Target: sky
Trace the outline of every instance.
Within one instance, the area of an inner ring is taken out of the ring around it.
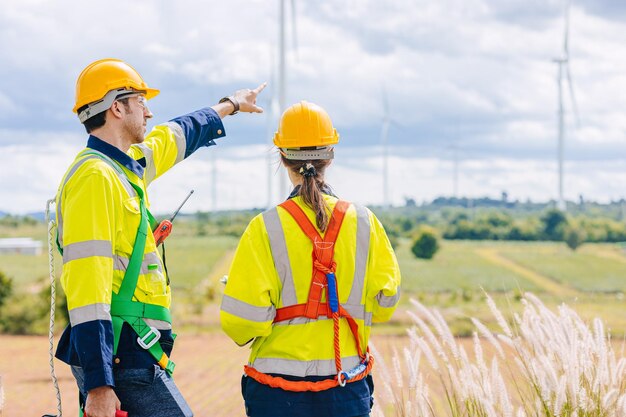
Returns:
[[[327,109],[341,137],[326,178],[341,198],[373,206],[384,203],[382,130],[385,113],[391,119],[388,134],[389,204],[402,206],[409,197],[420,203],[442,196],[499,198],[504,190],[511,199],[543,201],[557,198],[558,66],[552,59],[562,56],[565,0],[297,0],[287,3],[287,105],[306,99]],[[215,147],[203,148],[154,183],[149,190],[153,212],[172,212],[192,188],[195,192],[182,211],[259,208],[280,202],[288,192],[271,138],[279,120],[276,97],[280,0],[184,0],[86,1],[0,0],[0,211],[18,214],[44,210],[47,198],[52,198],[66,168],[85,144],[87,134],[72,111],[76,77],[93,60],[110,57],[126,60],[161,94],[149,103],[154,116],[148,128],[199,108],[209,106],[238,89],[251,88],[266,80],[270,83],[258,100],[265,114],[240,114],[224,119],[226,134]],[[564,192],[566,199],[606,202],[626,197],[626,2],[620,0],[572,0],[570,10],[569,64],[578,116],[576,118],[568,85],[564,82]]]

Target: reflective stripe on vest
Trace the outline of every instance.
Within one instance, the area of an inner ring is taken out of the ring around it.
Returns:
[[[263,217],[269,240],[275,267],[282,285],[281,294],[281,298],[283,301],[283,305],[292,305],[297,304],[295,289],[291,267],[289,260],[284,232],[278,213],[276,206],[274,208],[263,213]]]
[[[302,361],[280,358],[257,358],[254,362],[254,367],[257,371],[265,373],[274,373],[299,377],[312,376],[326,376],[336,374],[335,363],[335,359],[320,360]],[[360,359],[358,355],[343,358],[341,360],[343,369],[352,369],[360,363]]]

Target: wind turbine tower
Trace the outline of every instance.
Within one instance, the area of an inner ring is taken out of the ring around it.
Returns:
[[[388,134],[391,121],[389,113],[389,109],[386,91],[387,90],[383,89],[383,101],[384,111],[381,135],[381,140],[383,156],[383,208],[387,210],[390,206],[389,192],[388,157]]]
[[[279,28],[279,54],[278,77],[278,119],[286,109],[286,90],[287,86],[286,75],[286,21],[285,4],[287,0],[279,0],[279,17],[280,21]],[[281,171],[279,174],[279,198],[281,201],[286,197],[287,191],[287,174]],[[291,0],[292,23],[292,33],[294,48],[297,52],[297,30],[296,23],[295,0]]]
[[[459,154],[458,143],[455,141],[452,146],[453,154],[453,197],[458,199],[458,194],[459,172]]]
[[[570,0],[566,0],[564,15],[564,33],[563,50],[561,56],[553,59],[558,67],[557,85],[558,93],[558,192],[558,197],[557,206],[559,210],[566,211],[566,205],[563,193],[563,172],[564,150],[565,130],[564,117],[563,88],[564,77],[565,77],[569,88],[570,97],[572,104],[572,109],[578,121],[578,113],[575,98],[569,63],[569,45],[568,41],[569,33],[569,20]]]
[[[217,160],[216,149],[212,149],[211,156],[211,212],[215,214],[217,207]]]
[[[269,150],[273,150],[273,141],[274,131],[276,130],[277,120],[280,115],[277,96],[276,67],[276,63],[275,59],[276,55],[273,45],[270,49],[270,57],[269,80],[270,82],[268,90],[269,99],[267,104],[268,110],[266,113],[266,135],[268,139],[268,149],[266,157],[267,171],[267,198],[266,207],[269,208],[273,206],[274,202],[274,178],[276,169],[274,164],[275,160],[275,153]]]
[[[286,104],[286,68],[285,45],[285,0],[279,0],[280,8],[279,43],[279,58],[278,91],[278,95],[279,111],[284,111]]]

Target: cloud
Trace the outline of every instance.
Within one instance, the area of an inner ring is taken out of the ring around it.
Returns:
[[[55,196],[56,190],[67,167],[71,162],[81,146],[73,146],[69,144],[70,140],[42,145],[34,145],[14,144],[2,147],[0,154],[0,164],[3,174],[0,178],[0,211],[6,211],[17,214],[35,211],[41,211],[45,209],[46,200]]]
[[[626,4],[619,0],[579,0],[575,3],[578,4],[586,11],[605,19],[623,21],[626,16]]]
[[[8,119],[16,114],[18,114],[21,110],[13,100],[8,96],[0,91],[0,120]]]
[[[149,188],[151,207],[154,213],[165,214],[173,212],[192,188],[196,191],[184,208],[183,212],[252,208],[260,208],[282,201],[291,189],[286,180],[281,184],[281,176],[286,179],[284,171],[279,165],[276,152],[268,145],[218,147],[203,148],[159,179]],[[6,146],[0,156],[0,166],[11,175],[0,176],[0,211],[19,213],[44,210],[46,199],[53,197],[65,171],[82,146],[72,143],[73,137],[60,138],[43,146],[21,145]],[[556,162],[531,159],[493,158],[475,158],[460,153],[458,162],[459,172],[457,187],[461,196],[499,198],[502,191],[507,191],[511,199],[530,199],[546,201],[555,197],[557,189]],[[407,155],[403,148],[391,148],[389,160],[389,195],[393,205],[402,205],[406,196],[422,203],[443,195],[452,195],[454,191],[454,152],[435,157]],[[382,150],[375,147],[347,148],[339,146],[336,150],[336,159],[327,172],[327,181],[341,198],[362,204],[379,205],[383,202]],[[618,199],[623,195],[623,183],[626,179],[622,161],[583,161],[565,162],[565,197],[570,200],[577,200],[580,194],[586,199],[606,202]]]
[[[291,23],[287,27],[287,104],[306,99],[326,107],[341,135],[343,146],[358,154],[362,148],[374,152],[380,144],[385,93],[393,123],[388,134],[393,156],[432,166],[447,166],[454,147],[468,160],[486,162],[500,160],[545,166],[536,170],[547,177],[556,155],[557,121],[557,67],[552,60],[561,54],[563,39],[563,0],[329,0],[322,2],[296,2],[298,50],[293,48]],[[83,144],[85,134],[72,112],[75,78],[87,63],[107,56],[125,59],[139,70],[149,84],[163,91],[150,105],[156,116],[151,125],[213,103],[237,89],[252,87],[267,79],[271,84],[258,101],[269,111],[263,116],[242,115],[225,120],[228,137],[222,141],[221,149],[268,145],[279,115],[270,113],[270,99],[278,93],[274,84],[277,74],[278,5],[273,2],[238,0],[228,2],[139,0],[134,2],[85,2],[77,0],[6,0],[0,15],[0,52],[4,58],[0,71],[0,152],[7,146],[23,145],[48,148],[49,143]],[[625,162],[626,97],[618,92],[626,90],[626,27],[623,2],[583,0],[572,2],[570,21],[570,64],[580,121],[573,118],[573,107],[565,86],[566,160],[590,169],[596,164]],[[238,206],[245,199],[233,191],[240,178],[235,175],[223,178],[220,204]],[[228,172],[247,169],[235,162],[223,168]],[[268,199],[259,194],[250,204],[257,205]],[[442,180],[422,173],[443,189]],[[370,181],[380,181],[376,174],[371,174]]]

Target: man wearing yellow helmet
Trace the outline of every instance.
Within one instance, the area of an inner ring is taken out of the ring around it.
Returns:
[[[75,111],[89,134],[86,148],[79,153],[62,180],[56,197],[59,248],[63,255],[62,283],[67,297],[70,321],[59,342],[56,357],[71,365],[84,403],[84,412],[91,417],[112,417],[120,407],[134,417],[191,416],[191,412],[171,378],[175,365],[169,358],[174,341],[170,313],[171,292],[168,278],[151,229],[156,225],[150,213],[146,189],[151,182],[202,147],[215,145],[214,140],[225,135],[221,118],[239,111],[261,113],[262,109],[256,105],[256,98],[266,85],[237,91],[214,106],[201,109],[158,125],[145,137],[147,120],[153,116],[146,103],[160,92],[148,86],[136,70],[126,63],[115,59],[102,59],[87,66],[77,79]]]
[[[339,200],[325,181],[325,171],[331,164],[339,137],[326,111],[313,103],[303,101],[290,107],[283,113],[274,141],[294,188],[287,201],[257,216],[250,222],[239,243],[229,273],[220,311],[222,329],[238,344],[244,345],[252,341],[250,357],[241,383],[247,417],[368,417],[372,406],[373,382],[370,372],[375,361],[367,347],[372,322],[388,321],[398,304],[401,277],[397,261],[384,229],[374,214],[365,207]]]

